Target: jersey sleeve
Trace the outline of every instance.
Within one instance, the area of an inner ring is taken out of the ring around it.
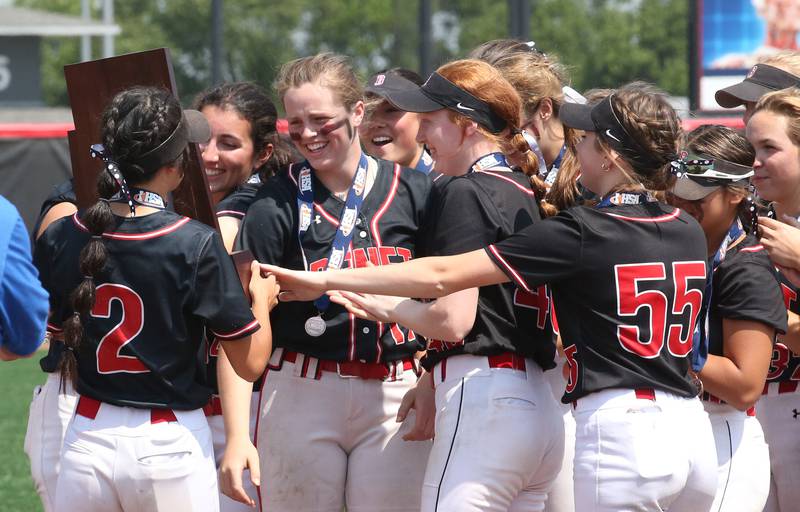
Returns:
[[[443,256],[464,253],[484,247],[498,240],[502,230],[502,221],[496,207],[485,193],[479,189],[479,184],[467,178],[457,178],[449,181],[444,187],[437,188],[433,201],[433,212],[425,232],[425,246],[427,254],[431,256]]]
[[[49,229],[38,238],[35,242],[33,256],[33,264],[36,268],[38,272],[40,282],[49,295],[49,307],[50,313],[46,328],[55,335],[63,333],[61,318],[62,308],[65,300],[54,286],[52,272],[52,264],[54,260],[54,251],[52,239],[58,228]],[[64,223],[63,218],[53,224],[51,227]]]
[[[527,291],[532,290],[541,285],[569,278],[582,267],[580,263],[583,253],[583,247],[581,223],[571,212],[565,211],[556,216],[537,222],[501,241],[486,248],[488,254],[495,264],[519,287]]]
[[[232,260],[226,252],[221,239],[215,231],[207,237],[200,251],[193,283],[194,298],[192,306],[194,314],[204,319],[206,325],[217,338],[224,341],[239,339],[250,335],[258,330],[260,325],[253,315],[243,290]]]
[[[286,248],[290,243],[296,243],[296,235],[292,213],[292,208],[296,208],[295,199],[280,180],[282,176],[275,176],[265,183],[248,210],[241,227],[235,245],[236,250],[250,250],[258,262],[282,265]]]
[[[30,243],[22,220],[14,208],[13,213],[15,218],[5,220],[13,223],[0,284],[0,345],[16,355],[26,356],[34,352],[43,341],[48,311],[48,295],[39,281],[36,267],[31,262]]]
[[[758,258],[754,255],[750,258],[743,258],[735,265],[720,267],[721,275],[714,274],[714,286],[712,301],[723,318],[757,321],[769,326],[782,333],[787,331],[787,314],[778,277],[766,258]]]
[[[216,207],[216,213],[217,217],[231,217],[239,219],[243,219],[249,207],[254,200],[259,185],[251,184],[244,184],[219,202]]]

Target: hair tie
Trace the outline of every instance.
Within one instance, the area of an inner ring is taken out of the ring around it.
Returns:
[[[95,144],[90,147],[90,155],[94,158],[99,158],[105,163],[105,171],[109,173],[114,179],[118,186],[123,199],[125,199],[129,206],[132,215],[135,216],[135,207],[130,190],[124,177],[121,172],[117,163],[106,150],[102,144]]]
[[[91,234],[91,239],[94,240],[102,240],[102,235],[98,234],[93,234],[92,236]]]
[[[82,275],[83,279],[94,280],[94,277],[90,275]]]

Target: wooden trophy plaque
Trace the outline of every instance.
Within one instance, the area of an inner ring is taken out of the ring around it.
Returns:
[[[101,116],[104,109],[118,92],[135,85],[162,87],[178,97],[168,48],[151,50],[64,66],[64,70],[75,127],[68,135],[75,190],[79,208],[87,208],[97,201],[96,181],[102,166],[102,161],[91,157],[89,149],[92,144],[100,143]],[[185,176],[179,188],[173,192],[174,209],[178,213],[198,220],[218,230],[218,226],[199,149],[196,144],[190,144],[189,157],[186,162]]]

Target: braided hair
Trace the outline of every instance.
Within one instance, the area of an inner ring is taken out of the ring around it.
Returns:
[[[125,181],[133,185],[146,181],[152,177],[158,169],[144,168],[133,163],[143,155],[157,147],[173,133],[181,119],[182,111],[179,101],[166,90],[152,87],[135,87],[118,93],[107,107],[102,116],[101,137],[106,154],[116,165]],[[98,176],[97,188],[99,200],[80,215],[81,222],[91,233],[91,238],[80,252],[79,263],[82,281],[70,296],[73,314],[64,324],[64,340],[65,350],[59,363],[62,390],[68,378],[75,384],[77,363],[76,353],[81,349],[84,322],[95,304],[96,280],[103,275],[105,265],[108,259],[108,252],[103,239],[103,233],[109,229],[115,218],[108,200],[118,191],[116,182],[109,172],[103,171]],[[183,154],[172,165],[181,166],[184,158]]]

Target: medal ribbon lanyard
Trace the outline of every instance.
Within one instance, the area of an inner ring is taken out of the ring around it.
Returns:
[[[510,169],[510,168],[504,155],[499,152],[494,152],[483,156],[474,163],[472,164],[468,173],[485,171],[495,169],[499,167]]]
[[[745,235],[741,221],[737,218],[730,228],[720,247],[716,252],[711,262],[711,267],[707,274],[705,291],[701,308],[697,318],[692,340],[693,344],[691,356],[691,363],[693,371],[698,372],[703,368],[708,356],[708,346],[710,334],[709,314],[713,288],[713,274],[725,258],[729,246]]]
[[[131,196],[131,201],[136,204],[142,206],[146,206],[158,209],[165,209],[167,203],[165,199],[157,193],[143,189],[134,187],[130,187],[129,191]],[[125,198],[121,192],[118,192],[110,198],[110,201],[117,202],[126,202]]]
[[[362,153],[356,172],[345,202],[345,206],[340,218],[328,258],[325,270],[332,269],[339,269],[343,266],[346,254],[352,241],[355,224],[363,201],[366,185],[368,162],[367,157]],[[302,164],[298,177],[298,184],[297,205],[299,214],[298,229],[298,239],[305,270],[309,270],[308,261],[303,248],[303,236],[310,227],[314,204],[312,169],[307,161]],[[313,301],[320,315],[327,310],[330,304],[330,299],[326,294]]]

